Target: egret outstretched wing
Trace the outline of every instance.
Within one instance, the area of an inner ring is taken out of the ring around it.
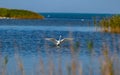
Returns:
[[[66,41],[72,41],[74,39],[72,38],[65,38],[61,40],[61,44],[62,43]]]
[[[52,42],[56,44],[57,42],[57,40],[53,38],[46,38],[44,39]]]

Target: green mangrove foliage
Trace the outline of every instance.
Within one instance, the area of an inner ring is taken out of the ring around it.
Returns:
[[[120,33],[120,15],[114,15],[116,16],[112,16],[111,18],[105,18],[100,21],[100,25],[101,25],[104,31],[109,32]]]
[[[25,10],[14,9],[0,8],[0,17],[14,18],[17,19],[41,19],[45,18],[41,15],[40,15],[37,13],[31,11]]]

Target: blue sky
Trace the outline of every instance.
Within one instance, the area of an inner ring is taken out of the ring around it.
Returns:
[[[120,13],[120,0],[0,0],[0,7],[12,8],[17,9],[24,9],[31,10],[37,12],[58,12],[73,13]]]

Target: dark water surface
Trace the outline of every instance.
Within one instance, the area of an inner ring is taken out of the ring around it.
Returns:
[[[51,61],[54,65],[54,73],[55,75],[60,72],[58,72],[59,63],[61,63],[62,71],[63,75],[68,75],[68,71],[67,68],[71,62],[72,60],[71,46],[70,42],[63,43],[60,48],[57,48],[54,44],[50,42],[45,40],[45,38],[54,38],[58,39],[61,34],[63,39],[64,38],[70,37],[74,39],[72,42],[72,47],[76,46],[76,42],[78,44],[77,47],[76,51],[77,53],[77,60],[82,63],[83,69],[83,73],[84,75],[88,75],[88,71],[86,66],[90,64],[90,52],[88,48],[88,42],[91,41],[92,41],[93,45],[93,50],[94,50],[96,54],[93,58],[94,60],[94,64],[91,68],[95,69],[94,74],[100,75],[100,71],[99,70],[100,66],[98,60],[98,56],[101,55],[101,52],[103,44],[104,42],[109,48],[111,53],[111,55],[115,47],[119,54],[120,47],[119,49],[120,39],[119,40],[120,34],[106,33],[101,32],[99,26],[98,28],[94,27],[93,23],[90,20],[91,24],[89,27],[88,23],[84,22],[84,20],[81,21],[81,19],[66,19],[68,20],[60,19],[61,20],[56,19],[36,20],[7,20],[3,19],[5,20],[0,20],[0,52],[1,68],[2,66],[4,61],[4,59],[6,56],[8,60],[7,67],[7,72],[9,75],[13,74],[18,75],[20,74],[21,75],[19,72],[18,63],[16,62],[22,62],[24,69],[25,75],[36,75],[40,74],[39,71],[41,67],[41,59],[42,59],[44,68],[41,68],[45,71],[45,75],[48,75],[49,73],[49,68],[53,68],[50,66]],[[0,73],[2,72],[2,68],[0,69]]]

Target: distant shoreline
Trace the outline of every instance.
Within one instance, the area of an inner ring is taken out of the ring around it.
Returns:
[[[0,17],[0,19],[14,19],[16,18],[4,17]]]

